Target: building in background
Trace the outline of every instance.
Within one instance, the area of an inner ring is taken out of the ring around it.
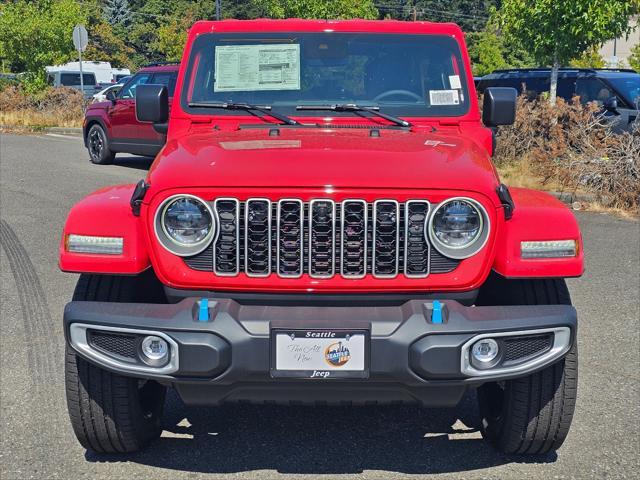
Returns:
[[[639,25],[640,17],[635,17],[630,20],[630,24],[637,27],[627,38],[620,38],[606,42],[599,51],[600,54],[607,63],[607,66],[615,68],[616,67],[628,67],[629,65],[627,59],[631,53],[631,49],[637,44],[640,43],[640,27]]]

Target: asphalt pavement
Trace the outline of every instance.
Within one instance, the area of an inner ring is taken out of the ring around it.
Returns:
[[[0,322],[0,476],[3,480],[33,478],[147,478],[158,479],[207,478],[389,478],[420,477],[438,473],[438,478],[637,478],[640,461],[640,230],[638,222],[598,213],[576,213],[584,235],[587,272],[583,278],[568,281],[579,316],[579,343],[580,359],[578,400],[573,425],[565,445],[555,454],[533,459],[498,454],[483,442],[477,430],[475,399],[471,392],[456,409],[425,410],[415,407],[334,407],[330,408],[231,406],[209,409],[184,407],[173,393],[166,404],[163,436],[146,451],[134,455],[108,456],[86,453],[76,441],[67,418],[63,380],[63,339],[61,318],[64,305],[71,297],[77,276],[58,271],[57,252],[64,220],[71,206],[89,192],[110,184],[134,182],[144,177],[149,159],[123,156],[110,166],[91,165],[80,138],[55,135],[0,135],[0,216],[1,313]]]

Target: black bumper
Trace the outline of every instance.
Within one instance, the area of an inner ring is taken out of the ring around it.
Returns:
[[[501,380],[530,374],[560,359],[575,341],[577,324],[575,308],[565,305],[490,307],[465,307],[454,301],[442,301],[442,323],[432,323],[432,302],[411,300],[397,306],[370,307],[245,305],[229,299],[209,299],[209,320],[199,320],[199,299],[187,298],[175,304],[136,304],[93,302],[72,302],[66,305],[64,316],[65,335],[70,345],[84,358],[106,369],[126,375],[155,379],[174,386],[186,403],[208,405],[228,401],[303,403],[364,403],[417,402],[427,405],[455,405],[468,387],[492,380]],[[279,329],[365,329],[370,336],[368,378],[355,380],[337,379],[292,379],[274,378],[271,374],[271,331]],[[177,358],[175,371],[158,372],[148,368],[136,371],[123,362],[105,362],[102,355],[94,356],[89,348],[79,348],[77,339],[81,324],[84,329],[137,330],[140,335],[158,331],[171,341]],[[486,334],[497,334],[509,339],[537,332],[552,332],[565,330],[562,348],[530,360],[524,368],[504,368],[475,375],[465,370],[465,352],[475,336]],[[72,324],[76,333],[70,334]]]

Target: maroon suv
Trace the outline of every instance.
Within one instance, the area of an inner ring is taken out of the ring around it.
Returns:
[[[136,116],[135,106],[136,88],[143,84],[158,84],[167,86],[170,106],[180,64],[153,64],[140,69],[117,93],[109,92],[106,101],[91,104],[86,112],[83,127],[83,133],[86,146],[89,152],[90,162],[97,164],[108,164],[112,162],[116,153],[128,153],[142,155],[155,156],[164,144],[166,137],[161,127],[139,122]]]

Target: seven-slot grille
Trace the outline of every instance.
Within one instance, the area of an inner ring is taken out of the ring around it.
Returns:
[[[340,276],[351,279],[363,278],[369,273],[378,278],[393,278],[401,274],[411,278],[423,278],[432,273],[445,273],[454,270],[460,261],[441,256],[425,239],[424,228],[431,204],[424,200],[411,200],[404,203],[383,199],[370,203],[356,198],[337,203],[328,199],[316,199],[306,203],[296,198],[276,201],[255,197],[244,202],[231,198],[219,198],[212,205],[218,217],[219,230],[212,244],[200,254],[183,258],[190,268],[202,271],[212,271],[219,276],[233,276],[243,272],[251,277],[265,277],[273,273],[284,278],[300,278],[304,273],[319,279]]]

